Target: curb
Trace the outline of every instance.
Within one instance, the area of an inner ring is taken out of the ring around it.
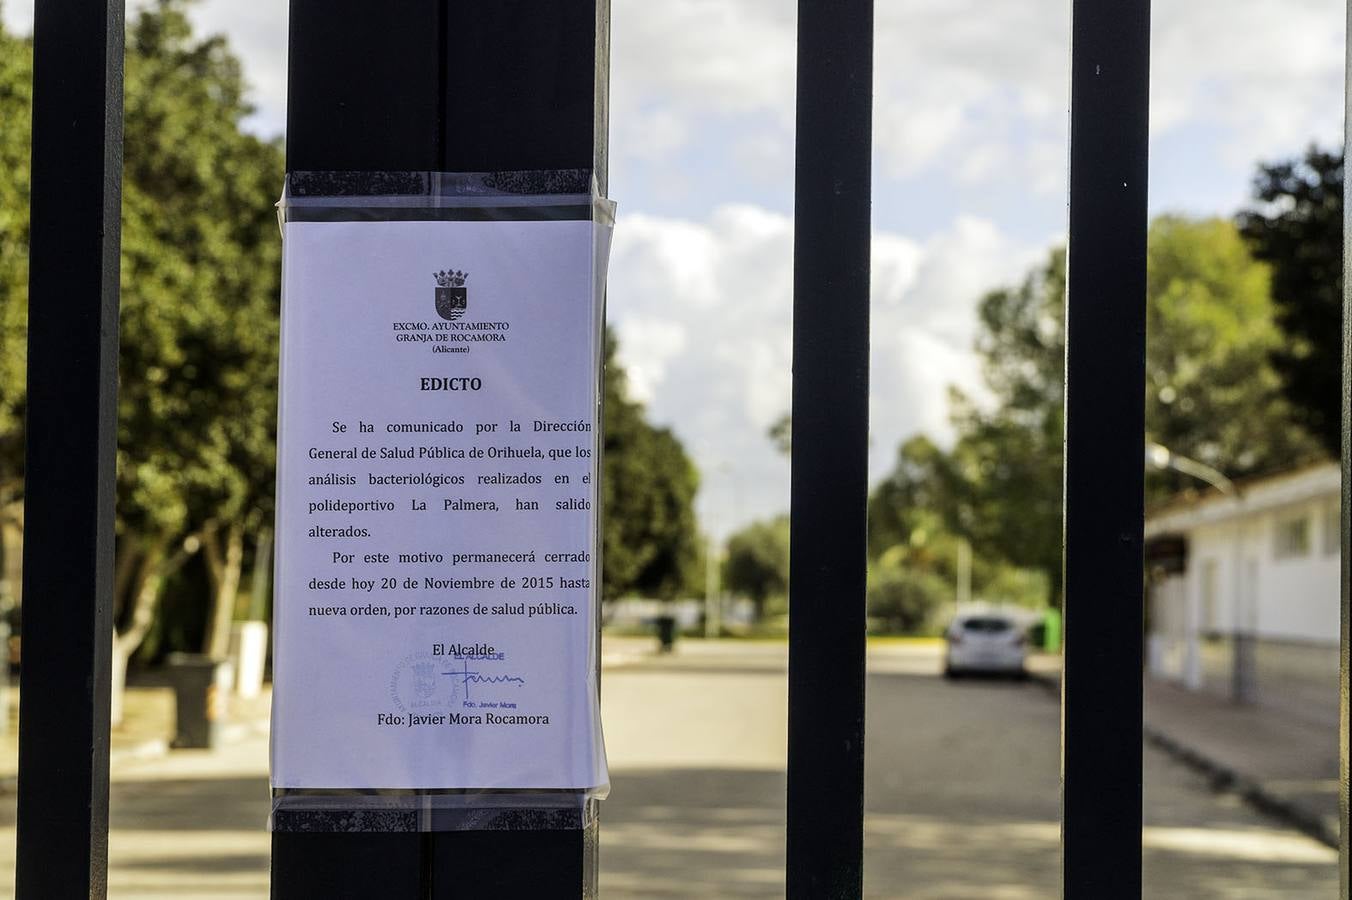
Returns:
[[[628,667],[660,655],[655,638],[650,646],[639,649],[631,646],[623,649],[614,649],[608,652],[603,649],[600,654],[600,667],[602,671]]]
[[[1232,793],[1259,812],[1283,822],[1309,837],[1333,849],[1339,849],[1340,839],[1337,827],[1331,826],[1322,816],[1271,792],[1258,781],[1243,775],[1143,721],[1143,734],[1145,741],[1205,777],[1214,793]],[[1060,690],[1059,673],[1030,672],[1030,678],[1059,700]]]
[[[1330,827],[1322,816],[1270,792],[1260,782],[1239,773],[1148,724],[1143,724],[1143,730],[1146,741],[1207,778],[1213,791],[1232,793],[1260,812],[1284,822],[1309,837],[1334,849],[1339,849],[1339,834],[1336,827]]]
[[[645,660],[655,655],[650,653],[628,653],[603,656],[601,666],[602,671],[629,667]]]
[[[1053,672],[1037,671],[1029,669],[1026,674],[1030,680],[1048,692],[1051,696],[1059,701],[1060,695],[1060,672]]]
[[[109,750],[109,763],[110,767],[124,761],[136,761],[154,759],[167,755],[170,749],[168,742],[162,739],[149,739],[138,744]],[[0,796],[7,796],[17,793],[18,781],[18,774],[0,775]]]
[[[170,749],[168,741],[162,738],[146,739],[141,743],[109,750],[109,766],[126,761],[139,761],[157,758],[167,755]]]

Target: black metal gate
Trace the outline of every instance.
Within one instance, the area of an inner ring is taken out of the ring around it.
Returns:
[[[25,596],[43,598],[26,609],[23,690],[48,702],[22,705],[17,890],[22,898],[104,896],[106,871],[108,710],[119,251],[122,1],[41,0],[36,9]],[[1065,496],[1066,649],[1063,696],[1063,894],[1077,899],[1141,896],[1141,622],[1149,19],[1148,0],[1073,0],[1073,28]],[[797,898],[852,897],[862,892],[865,541],[873,0],[799,0],[799,52],[795,262],[789,778],[788,785],[788,895]],[[288,170],[468,170],[587,169],[605,183],[609,12],[607,0],[525,0],[497,3],[410,0],[379,11],[355,0],[292,0]],[[594,883],[596,832],[583,828],[515,833],[275,835],[273,867],[275,896],[450,896],[492,889],[510,896],[580,896]],[[1352,339],[1345,317],[1342,561],[1342,897],[1348,898],[1349,573],[1352,503],[1349,357]]]

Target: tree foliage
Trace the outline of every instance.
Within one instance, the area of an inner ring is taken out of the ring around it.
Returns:
[[[757,618],[763,617],[766,604],[772,598],[787,597],[789,584],[789,519],[784,515],[768,521],[752,522],[728,538],[721,582],[730,590],[750,598],[755,605]]]
[[[117,560],[115,590],[121,656],[131,652],[149,628],[163,583],[193,553],[204,548],[209,559],[227,630],[246,535],[262,522],[271,503],[277,360],[277,315],[280,242],[272,206],[282,178],[281,142],[264,141],[242,130],[241,121],[251,113],[239,64],[222,39],[194,37],[181,0],[161,0],[143,9],[129,24],[126,46],[117,476]],[[4,324],[0,358],[0,450],[6,482],[22,478],[21,416],[24,399],[23,349],[26,327],[29,121],[31,114],[31,43],[0,33],[0,105],[6,125],[0,133],[0,321]],[[223,650],[221,627],[208,627],[208,650]]]
[[[0,146],[0,511],[17,516],[15,501],[22,491],[23,431],[27,349],[26,344],[28,264],[32,72],[31,40],[8,34],[0,24]]]
[[[1065,251],[1056,250],[1016,288],[994,291],[983,298],[978,309],[980,330],[976,345],[991,403],[981,404],[955,390],[951,392],[952,419],[958,438],[939,471],[945,503],[940,509],[949,528],[970,540],[977,555],[1007,560],[1012,565],[1045,571],[1055,594],[1060,582],[1060,500],[1063,391]]]
[[[222,38],[194,36],[182,0],[156,0],[130,21],[126,46],[121,338],[118,422],[116,612],[123,655],[134,649],[154,621],[161,590],[193,555],[200,554],[210,593],[204,649],[219,650],[228,627],[248,548],[270,521],[274,480],[280,241],[273,207],[283,176],[281,141],[264,141],[240,128],[251,110],[239,63]],[[695,581],[700,549],[693,508],[697,473],[674,434],[646,422],[642,408],[628,398],[610,338],[606,352],[603,506],[604,580],[607,597],[629,592],[671,597]],[[29,121],[31,114],[31,44],[0,31],[0,248],[0,491],[21,489],[26,315]]]
[[[1272,292],[1283,339],[1270,353],[1298,421],[1320,439],[1326,452],[1334,457],[1340,453],[1341,344],[1343,305],[1343,154],[1311,146],[1301,158],[1260,165],[1253,187],[1254,206],[1238,215],[1239,224],[1256,257],[1272,267]]]
[[[645,418],[643,407],[628,397],[626,375],[616,359],[616,339],[607,330],[605,347],[602,506],[603,595],[607,600],[631,594],[670,599],[683,592],[699,590],[700,543],[693,501],[698,488],[698,474],[680,442],[669,429],[652,426]]]
[[[163,578],[180,553],[169,550],[183,540],[202,549],[216,598],[203,649],[223,653],[242,565],[244,539],[268,522],[272,505],[276,409],[280,243],[272,205],[282,180],[282,147],[244,132],[240,124],[251,111],[240,66],[221,37],[195,38],[180,0],[160,0],[132,21],[127,43],[122,285],[122,341],[119,401],[119,549],[133,589]],[[148,623],[132,599],[123,624],[130,632]]]
[[[1226,473],[1233,478],[1279,470],[1319,455],[1318,443],[1296,421],[1298,417],[1282,392],[1282,382],[1272,362],[1284,343],[1271,293],[1271,269],[1253,258],[1234,224],[1220,219],[1194,220],[1165,216],[1153,222],[1148,249],[1147,309],[1148,323],[1146,421],[1148,438]],[[1180,475],[1155,480],[1156,489],[1181,488]]]
[[[882,631],[897,633],[913,633],[933,624],[940,611],[952,601],[953,587],[932,572],[903,568],[886,568],[870,572],[866,601],[868,617],[876,621]]]
[[[775,420],[767,430],[767,437],[778,452],[786,456],[791,456],[792,448],[792,419],[790,413],[785,413]]]
[[[951,522],[969,508],[971,494],[955,467],[954,459],[925,436],[916,436],[902,444],[893,472],[875,488],[869,503],[869,534],[870,582],[883,580],[898,572],[928,575],[944,585],[943,598],[949,602],[956,598],[959,573],[960,542],[969,539],[954,532]],[[994,554],[987,549],[969,557],[969,574],[973,599],[1032,606],[1044,603],[1048,592],[1042,571],[1011,563],[1003,554]]]
[[[979,399],[952,391],[951,417],[957,435],[952,449],[945,452],[924,437],[903,444],[893,473],[875,491],[870,512],[873,550],[905,540],[922,513],[937,515],[945,528],[970,539],[979,558],[992,558],[1044,572],[1052,599],[1059,596],[1061,569],[1061,490],[1063,411],[1065,253],[1057,249],[1018,286],[994,291],[980,301],[977,345],[987,394]],[[1317,443],[1296,423],[1270,359],[1281,340],[1270,296],[1268,268],[1251,257],[1235,226],[1222,220],[1192,220],[1165,215],[1152,223],[1149,237],[1147,296],[1148,330],[1146,412],[1147,438],[1220,469],[1232,478],[1286,467],[1317,455]],[[1174,475],[1153,475],[1148,486],[1157,495],[1180,486]]]

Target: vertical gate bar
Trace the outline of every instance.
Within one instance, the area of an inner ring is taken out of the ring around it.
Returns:
[[[291,0],[289,17],[288,96],[286,143],[286,171],[334,171],[434,170],[440,167],[440,20],[444,0],[406,0],[374,16],[365,0]]]
[[[590,169],[603,189],[606,183],[609,0],[561,3],[554,0],[518,0],[512,3],[476,3],[465,0],[411,0],[372,16],[364,0],[291,0],[287,170],[441,170],[467,172],[544,169]],[[559,897],[595,895],[598,844],[595,816],[582,827],[547,830],[454,831],[425,834],[273,834],[273,897],[285,899],[318,896],[426,898],[481,895]]]
[[[508,4],[447,0],[447,42],[443,45],[442,168],[448,171],[539,170],[566,169],[591,170],[602,187],[605,183],[609,0],[520,0]],[[434,900],[474,896],[565,898],[595,897],[597,886],[597,819],[584,816],[575,827],[542,830],[448,831],[431,834],[430,873]]]
[[[862,894],[866,557],[873,0],[799,0],[794,263],[787,848],[787,891],[789,898],[854,898]]]
[[[375,15],[367,0],[290,0],[286,171],[436,170],[440,164],[440,22],[443,0],[413,0],[388,6]],[[387,898],[391,900],[414,900],[425,896],[424,857],[426,843],[418,833],[319,833],[273,832],[271,895],[282,900],[316,897]]]
[[[1067,324],[1064,552],[1066,623],[1062,708],[1062,801],[1063,897],[1106,900],[1141,897],[1143,561],[1145,337],[1149,43],[1149,0],[1073,0]]]
[[[1343,240],[1343,329],[1341,531],[1340,554],[1341,570],[1340,675],[1339,691],[1340,699],[1340,865],[1340,900],[1352,900],[1352,795],[1348,786],[1352,776],[1352,188],[1344,173]],[[1345,49],[1345,111],[1344,170],[1346,174],[1347,147],[1352,147],[1352,44]],[[1347,23],[1352,28],[1352,0],[1346,6]]]
[[[21,684],[16,895],[21,898],[106,896],[110,658],[111,651],[122,137],[123,0],[94,3],[48,0],[35,9],[23,590],[25,653]]]

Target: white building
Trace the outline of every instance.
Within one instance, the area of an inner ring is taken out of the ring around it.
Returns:
[[[1253,636],[1258,700],[1304,703],[1321,717],[1336,714],[1340,601],[1340,471],[1337,463],[1329,462],[1242,483],[1232,495],[1216,491],[1179,497],[1148,512],[1145,531],[1148,578],[1147,609],[1147,665],[1151,674],[1196,689],[1230,692],[1235,634]]]

